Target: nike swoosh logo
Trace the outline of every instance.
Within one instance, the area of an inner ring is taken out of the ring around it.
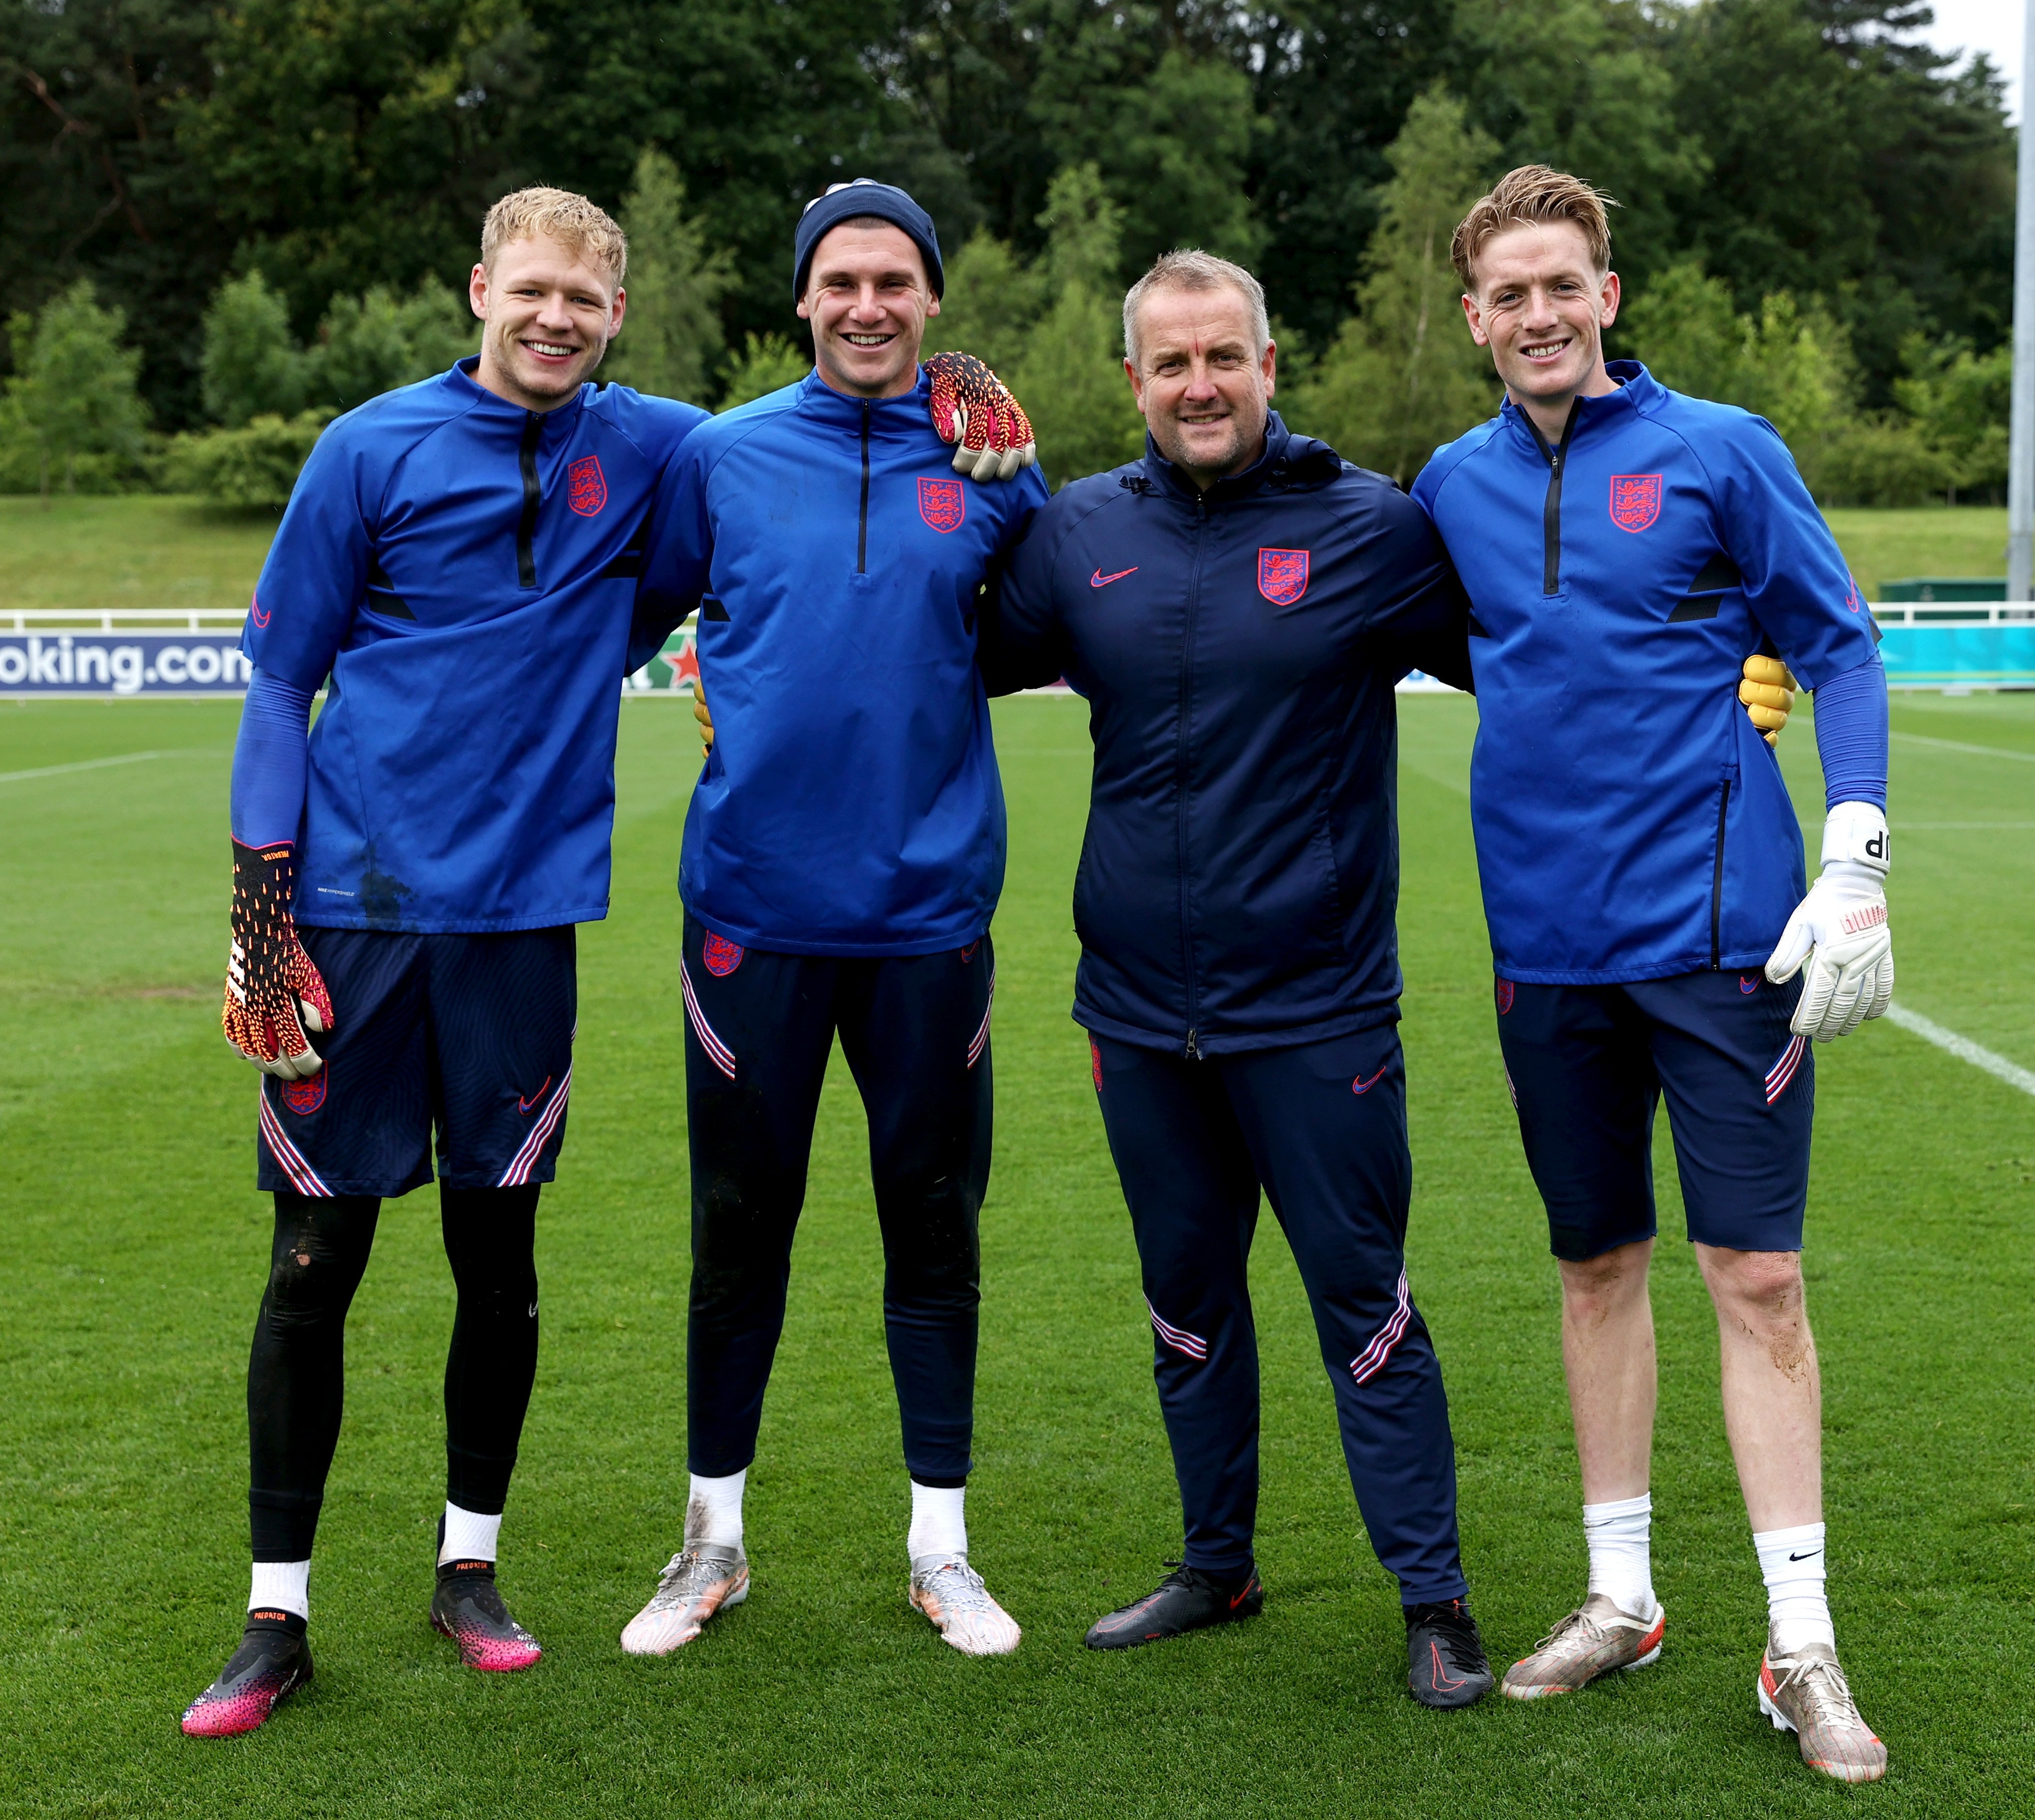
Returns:
[[[1089,585],[1094,588],[1101,588],[1137,571],[1138,565],[1104,577],[1098,568],[1091,576]]]
[[[1804,1554],[1791,1554],[1789,1559],[1792,1562],[1799,1562],[1815,1558],[1822,1553],[1822,1550],[1819,1549]]]
[[[519,1098],[519,1111],[525,1115],[541,1100],[551,1084],[548,1074],[544,1081],[535,1092],[526,1098]]]
[[[1430,1641],[1434,1672],[1434,1684],[1438,1689],[1449,1690],[1465,1685],[1463,1679],[1450,1676],[1439,1655],[1438,1645]]]
[[[250,614],[254,623],[258,629],[265,629],[270,622],[273,611],[265,612],[259,607],[258,600],[250,598]]]
[[[1366,1093],[1382,1079],[1390,1064],[1382,1066],[1368,1081],[1359,1078],[1352,1081],[1352,1093],[1360,1096]]]
[[[1254,1578],[1236,1595],[1229,1602],[1231,1610],[1236,1610],[1257,1586]]]

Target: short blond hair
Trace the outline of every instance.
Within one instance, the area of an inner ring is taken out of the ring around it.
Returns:
[[[1126,352],[1134,367],[1138,366],[1138,313],[1145,298],[1158,291],[1203,291],[1226,288],[1235,289],[1244,299],[1250,314],[1256,355],[1262,360],[1270,340],[1270,327],[1264,291],[1258,279],[1240,265],[1197,249],[1177,249],[1162,254],[1127,293],[1122,310]]]
[[[1582,231],[1595,269],[1601,275],[1610,269],[1610,233],[1607,208],[1618,205],[1614,200],[1575,176],[1537,164],[1515,168],[1501,179],[1491,192],[1475,203],[1455,231],[1450,250],[1451,262],[1466,291],[1475,291],[1474,261],[1490,239],[1516,227],[1567,221]]]
[[[618,290],[626,280],[627,240],[618,223],[584,195],[541,186],[523,189],[502,197],[489,210],[482,230],[481,263],[491,271],[500,248],[515,240],[541,237],[556,240],[583,259],[611,271]]]

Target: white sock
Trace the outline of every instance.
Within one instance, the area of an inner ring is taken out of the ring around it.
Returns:
[[[457,1560],[482,1560],[492,1563],[498,1559],[498,1535],[502,1517],[499,1513],[491,1515],[470,1512],[448,1501],[445,1509],[444,1532],[438,1559],[440,1565]]]
[[[307,1560],[285,1563],[254,1562],[248,1610],[281,1610],[308,1620],[307,1583],[310,1562]]]
[[[1657,1609],[1650,1572],[1651,1494],[1642,1494],[1634,1498],[1584,1505],[1582,1514],[1589,1558],[1589,1592],[1608,1596],[1623,1612],[1649,1620]]]
[[[1752,1537],[1768,1592],[1772,1648],[1781,1656],[1791,1655],[1810,1643],[1821,1643],[1834,1649],[1834,1633],[1826,1594],[1826,1525],[1820,1522],[1755,1533]]]
[[[908,1536],[908,1554],[915,1568],[926,1558],[965,1556],[968,1544],[964,1510],[965,1487],[930,1487],[912,1480],[911,1483],[912,1516]]]
[[[686,1546],[705,1545],[741,1549],[744,1539],[743,1506],[747,1468],[733,1474],[715,1478],[690,1474],[684,1540]]]

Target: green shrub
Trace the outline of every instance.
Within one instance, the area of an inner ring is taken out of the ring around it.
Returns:
[[[163,464],[163,479],[168,491],[198,494],[224,506],[280,509],[287,504],[298,476],[331,412],[313,409],[287,419],[275,413],[257,416],[243,427],[176,437]]]
[[[120,344],[126,325],[125,313],[100,306],[90,282],[81,280],[48,303],[36,318],[19,313],[9,318],[7,332],[17,351],[17,370],[7,379],[0,405],[0,480],[9,491],[39,491],[46,503],[53,484],[67,491],[116,491],[145,483],[149,438],[147,412],[135,389],[141,352]]]

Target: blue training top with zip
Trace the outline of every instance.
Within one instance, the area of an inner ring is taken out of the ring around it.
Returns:
[[[691,436],[660,488],[643,584],[645,611],[664,618],[699,607],[698,659],[716,737],[687,812],[679,884],[684,904],[709,930],[743,946],[785,953],[854,957],[910,956],[963,946],[986,931],[1002,886],[1005,855],[1005,814],[983,685],[976,666],[977,596],[994,563],[1016,542],[1047,494],[1036,468],[991,486],[963,482],[930,423],[930,385],[922,369],[912,393],[871,400],[836,393],[817,375],[715,419]]]
[[[1469,645],[1480,720],[1472,768],[1472,817],[1496,971],[1516,981],[1555,984],[1608,983],[1763,965],[1806,889],[1801,832],[1775,757],[1735,698],[1743,659],[1770,647],[1810,689],[1874,658],[1875,630],[1842,558],[1778,434],[1762,418],[1664,389],[1638,363],[1613,362],[1616,392],[1578,400],[1560,445],[1551,448],[1516,404],[1437,453],[1413,487],[1454,559],[1474,615]]]
[[[298,843],[294,915],[306,925],[435,933],[510,931],[600,919],[607,909],[617,714],[623,676],[653,655],[665,629],[634,622],[646,513],[669,458],[705,413],[691,406],[589,383],[572,401],[542,415],[525,411],[478,385],[471,357],[439,377],[388,393],[335,420],[315,444],[261,573],[242,646],[258,669],[302,690],[331,684],[310,739],[308,787]]]
[[[1251,468],[1201,492],[1149,443],[1143,461],[1071,483],[1048,505],[999,583],[982,661],[998,691],[1066,678],[1089,700],[1095,753],[1091,804],[1074,900],[1081,947],[1074,1016],[1085,1028],[1134,1045],[1208,1055],[1315,1043],[1394,1021],[1398,1015],[1396,680],[1411,667],[1459,668],[1463,600],[1431,525],[1387,479],[1352,468],[1321,442],[1290,433],[1273,413],[1263,454]]]

